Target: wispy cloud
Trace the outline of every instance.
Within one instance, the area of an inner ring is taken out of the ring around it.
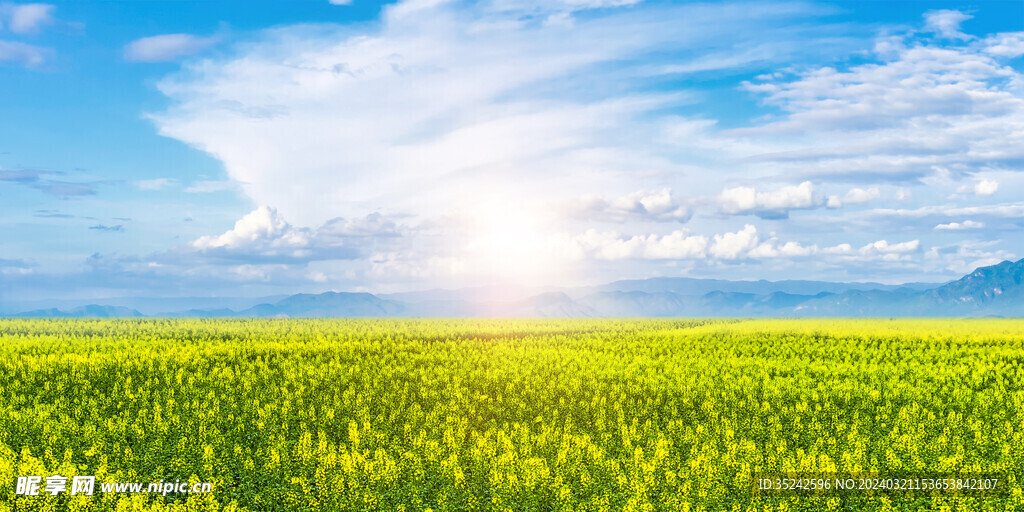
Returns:
[[[926,23],[926,28],[943,37],[953,39],[971,39],[972,37],[960,31],[961,24],[974,17],[961,11],[945,9],[947,10],[935,10],[926,12],[924,16]]]
[[[161,190],[173,186],[177,184],[177,180],[170,178],[154,178],[156,179],[140,180],[135,182],[136,187],[142,190],[148,191]]]
[[[977,222],[970,220],[966,220],[962,222],[954,222],[936,225],[935,230],[955,230],[978,229],[983,228],[985,225],[981,222]]]
[[[0,40],[0,63],[7,62],[11,62],[28,67],[37,67],[42,65],[53,55],[53,51],[50,49],[21,42],[5,41]]]
[[[54,16],[57,7],[51,4],[35,3],[18,4],[9,2],[0,2],[0,34],[8,33],[16,39],[37,37],[46,27],[51,26],[77,31],[83,26],[81,23],[60,21]],[[13,63],[28,68],[42,68],[48,62],[52,60],[56,52],[51,48],[16,40],[0,40],[0,64]]]
[[[934,174],[939,167],[953,177],[969,176],[985,168],[1013,168],[1024,159],[1024,98],[1014,92],[1024,77],[1009,64],[986,51],[993,41],[953,45],[940,45],[913,40],[905,35],[879,39],[873,51],[879,62],[857,65],[845,70],[825,66],[790,76],[770,77],[745,85],[748,90],[763,95],[765,103],[782,110],[783,114],[759,126],[729,131],[730,135],[777,141],[775,148],[767,146],[757,158],[763,168],[800,176],[858,181],[913,181]]]
[[[187,206],[173,216],[178,246],[148,255],[96,257],[87,270],[118,283],[179,275],[221,283],[335,283],[448,286],[479,283],[491,278],[547,284],[575,279],[602,280],[693,272],[740,278],[783,277],[876,278],[874,272],[921,278],[1011,253],[1019,243],[999,233],[1023,230],[1024,205],[1003,201],[1022,183],[1020,162],[1024,162],[1024,79],[1015,60],[1024,54],[1024,33],[975,34],[971,12],[926,11],[913,26],[862,25],[850,14],[807,2],[722,2],[709,4],[612,0],[505,1],[407,0],[382,6],[379,19],[369,23],[283,25],[251,33],[246,41],[230,45],[226,37],[177,33],[142,38],[122,47],[126,61],[185,63],[157,85],[170,101],[167,110],[148,115],[161,133],[207,153],[224,165],[225,177],[174,175],[122,183],[147,200],[165,201],[171,188]],[[0,186],[67,199],[95,194],[99,185],[69,173],[0,169]],[[48,63],[47,50],[20,43],[0,44],[0,60],[26,66]],[[217,223],[196,205],[220,204],[237,196],[262,208],[237,212],[235,225]],[[147,225],[90,211],[98,216],[81,229],[143,233]],[[20,24],[25,35],[53,23],[53,9],[38,9]],[[35,217],[64,218],[66,208],[42,204]],[[127,237],[96,235],[113,245]],[[1000,239],[999,246],[969,246]]]
[[[151,116],[161,132],[218,157],[240,192],[302,226],[320,226],[333,217],[361,218],[374,211],[404,214],[421,229],[402,233],[402,246],[360,253],[379,278],[389,272],[411,276],[494,271],[509,259],[531,260],[530,254],[549,254],[553,261],[692,261],[711,266],[749,260],[770,261],[774,269],[813,257],[817,268],[911,268],[926,269],[922,257],[932,239],[952,236],[951,230],[934,227],[964,219],[891,217],[884,232],[866,226],[875,205],[895,202],[912,209],[942,200],[985,202],[1000,187],[994,178],[1024,162],[1023,100],[1017,91],[1024,78],[1009,62],[1021,42],[1012,34],[966,35],[970,14],[956,11],[925,12],[916,28],[868,32],[852,25],[829,25],[830,8],[803,3],[735,3],[672,5],[596,0],[592,2],[401,2],[383,8],[379,23],[356,27],[324,25],[281,26],[163,80],[158,88],[172,100],[171,108]],[[727,91],[738,101],[762,101],[746,120],[723,122],[703,102],[709,92],[680,75],[750,76],[752,71],[762,74]],[[941,175],[943,194],[914,187]],[[192,193],[222,189],[197,182],[185,188]],[[772,231],[766,231],[741,215],[768,220]],[[917,226],[928,236],[907,237],[909,226]],[[309,237],[320,228],[293,228]],[[971,194],[950,195],[964,185]],[[843,226],[830,231],[830,219]]]
[[[47,171],[31,170],[10,170],[0,169],[0,182],[6,182],[29,186],[49,195],[65,199],[97,194],[93,183],[73,182],[49,178],[53,176],[60,176],[64,173]]]
[[[37,32],[45,25],[52,24],[55,20],[53,16],[56,9],[55,5],[38,3],[16,4],[4,2],[0,4],[0,25],[4,25],[10,31],[16,34],[28,34]]]
[[[174,102],[169,110],[152,116],[162,134],[187,142],[220,158],[232,179],[246,183],[245,193],[259,204],[270,204],[297,221],[313,225],[335,216],[361,215],[377,204],[419,215],[438,215],[474,200],[484,190],[515,198],[524,195],[543,201],[565,201],[567,193],[611,198],[625,190],[674,190],[688,164],[671,154],[679,152],[668,110],[694,101],[685,91],[660,92],[649,89],[651,63],[678,59],[657,56],[698,48],[724,50],[740,43],[754,45],[768,38],[800,40],[800,28],[779,32],[753,30],[815,15],[821,9],[807,4],[655,6],[636,10],[622,2],[403,2],[385,8],[378,28],[353,33],[351,27],[313,26],[282,27],[264,32],[256,43],[235,48],[232,57],[190,67],[159,85]],[[547,16],[569,12],[575,19],[571,26],[547,23]],[[638,186],[643,175],[654,176],[646,186]]]
[[[93,230],[111,232],[123,232],[124,230],[123,225],[116,225],[110,226],[99,224],[101,225],[94,225],[89,227],[88,229]]]
[[[194,182],[184,189],[185,192],[190,193],[211,193],[232,190],[236,189],[239,184],[231,180],[201,180]]]
[[[43,218],[75,218],[74,215],[62,213],[58,211],[52,210],[36,210],[33,216]]]
[[[147,37],[135,40],[128,44],[124,50],[124,58],[129,61],[136,62],[162,62],[173,61],[183,57],[198,53],[219,42],[219,36],[202,37],[190,34],[166,34]]]
[[[625,196],[609,199],[602,196],[590,195],[568,202],[567,213],[576,218],[593,221],[622,223],[630,220],[685,223],[692,217],[693,211],[686,201],[672,195],[668,188],[655,191],[639,191]]]

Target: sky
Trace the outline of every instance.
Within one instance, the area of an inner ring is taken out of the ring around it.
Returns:
[[[1024,255],[1024,53],[1024,2],[678,2],[647,0],[406,0],[394,2],[308,0],[237,2],[188,1],[0,2],[0,300],[109,297],[248,296],[333,290],[387,292],[486,285],[573,286],[652,277],[941,283],[981,267]]]

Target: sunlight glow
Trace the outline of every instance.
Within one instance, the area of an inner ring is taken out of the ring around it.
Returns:
[[[466,228],[468,236],[464,256],[472,269],[488,280],[496,283],[517,284],[539,283],[564,271],[564,259],[560,258],[553,244],[552,219],[551,214],[518,201],[495,201],[479,204],[471,210]]]

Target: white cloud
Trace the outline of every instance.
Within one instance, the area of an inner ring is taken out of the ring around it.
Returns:
[[[204,236],[192,242],[191,246],[200,250],[215,248],[240,249],[246,249],[255,246],[263,246],[287,248],[304,248],[310,245],[310,235],[308,230],[295,228],[289,224],[272,208],[261,206],[236,222],[234,228],[218,236]]]
[[[863,204],[879,198],[881,194],[877,187],[872,187],[867,189],[859,188],[852,188],[846,194],[842,196],[833,195],[828,197],[826,205],[830,208],[838,208],[844,205],[857,204]]]
[[[943,205],[927,206],[914,209],[875,209],[863,213],[870,217],[889,217],[922,218],[935,216],[952,217],[975,216],[987,216],[997,218],[1014,218],[1024,216],[1024,202],[1014,202],[985,205],[958,207]]]
[[[973,190],[976,195],[983,196],[993,195],[999,189],[999,184],[996,180],[982,179],[975,184]]]
[[[972,174],[982,168],[1014,169],[1024,156],[1024,99],[1018,92],[1024,76],[1004,60],[1004,55],[987,51],[984,44],[928,43],[904,34],[880,39],[872,62],[843,69],[825,66],[791,75],[783,73],[746,85],[747,89],[762,96],[766,104],[784,111],[759,126],[724,131],[722,135],[762,142],[762,153],[748,155],[749,160],[760,164],[762,174],[781,174],[820,179],[835,178],[864,182],[920,180],[944,167],[954,178]]]
[[[220,41],[217,37],[201,37],[189,34],[178,34],[167,34],[147,37],[138,39],[125,46],[124,51],[124,58],[129,61],[138,62],[161,62],[172,61],[182,57],[195,54]]]
[[[882,254],[895,254],[912,252],[918,250],[920,245],[920,240],[915,240],[891,244],[885,240],[880,240],[866,245],[861,248],[859,252],[866,255],[879,253]]]
[[[573,8],[581,9],[586,8],[596,8],[615,7],[632,5],[640,3],[643,0],[561,0],[562,3]]]
[[[243,261],[251,263],[293,263],[303,265],[312,261],[327,260],[347,260],[363,255],[364,242],[373,241],[380,244],[382,240],[399,237],[398,228],[393,221],[377,213],[358,219],[332,219],[317,229],[292,226],[272,207],[260,206],[237,221],[233,228],[219,235],[206,235],[196,239],[174,252],[177,257],[186,256],[191,253],[231,262]]]
[[[858,188],[854,188],[848,191],[846,195],[843,198],[843,202],[847,204],[861,204],[869,202],[880,197],[880,190],[876,187],[866,189]]]
[[[999,181],[988,179],[977,179],[973,185],[962,185],[957,190],[958,193],[972,193],[978,196],[990,196],[999,190]]]
[[[329,0],[329,3],[333,5],[340,5],[338,6],[351,5],[353,2],[353,0]]]
[[[143,180],[139,180],[135,182],[136,187],[140,189],[149,191],[154,190],[160,190],[174,185],[178,182],[172,178],[155,178],[157,179]]]
[[[932,10],[924,14],[926,28],[946,38],[955,39],[969,39],[972,37],[959,31],[960,27],[963,22],[973,18],[972,16],[956,10]]]
[[[215,156],[255,203],[274,205],[294,221],[312,225],[338,215],[353,216],[380,205],[419,216],[436,216],[489,193],[555,203],[584,195],[611,198],[626,190],[674,190],[692,160],[679,156],[680,145],[667,131],[678,118],[664,111],[694,99],[690,94],[656,92],[636,86],[649,81],[650,52],[665,48],[732,47],[738,36],[746,45],[767,35],[747,28],[806,16],[812,7],[787,4],[738,9],[732,5],[655,6],[644,9],[615,6],[626,2],[499,2],[463,3],[422,1],[386,6],[380,25],[359,28],[303,25],[264,31],[254,42],[234,48],[234,57],[193,63],[158,86],[172,101],[172,108],[153,117],[162,135],[179,139]],[[594,6],[607,8],[575,20],[571,29],[542,23],[547,15]],[[772,37],[798,37],[799,29]]]
[[[418,0],[385,7],[378,24],[282,26],[254,34],[251,39],[209,59],[193,60],[158,84],[172,106],[151,117],[163,135],[178,139],[221,160],[229,178],[223,185],[193,183],[190,192],[236,187],[255,203],[272,205],[325,246],[330,218],[363,219],[369,226],[332,222],[338,237],[381,230],[365,214],[379,211],[425,231],[392,235],[407,245],[370,251],[373,270],[420,277],[432,272],[471,275],[490,265],[496,274],[511,275],[502,265],[569,254],[581,273],[615,261],[636,260],[637,274],[655,272],[675,259],[716,261],[775,257],[763,267],[783,268],[787,257],[803,262],[814,255],[838,269],[838,262],[917,261],[928,238],[952,238],[932,228],[968,218],[985,226],[1009,224],[973,214],[928,218],[893,215],[882,230],[871,223],[878,210],[807,213],[785,220],[795,210],[899,201],[911,211],[938,199],[952,202],[934,209],[958,207],[965,197],[946,197],[960,182],[980,187],[979,174],[996,177],[1012,190],[1012,173],[1024,158],[1024,78],[1007,59],[1015,55],[1018,37],[1005,34],[958,40],[962,17],[932,12],[924,22],[940,38],[913,28],[868,41],[821,61],[800,52],[865,28],[822,30],[820,20],[801,23],[819,8],[806,4],[621,5],[622,1],[462,1]],[[681,113],[708,110],[680,108],[703,100],[702,91],[651,88],[651,76],[722,68],[748,70],[752,63],[774,70],[735,94],[755,95],[766,103],[765,116],[722,128],[709,112],[700,117]],[[775,218],[770,235],[748,225],[735,232],[734,220],[719,214]],[[945,168],[942,187],[912,187]],[[448,220],[458,212],[486,220],[471,227]],[[883,239],[902,240],[915,224],[927,238],[890,244]],[[856,219],[832,230],[829,220]],[[827,37],[808,38],[803,26]],[[677,229],[683,221],[695,231]]]
[[[714,235],[713,241],[709,251],[712,256],[723,259],[736,259],[744,256],[746,252],[758,247],[759,239],[755,226],[748,224],[740,231]]]
[[[185,189],[185,192],[190,193],[210,193],[231,190],[236,188],[238,184],[230,180],[201,180],[194,182]]]
[[[53,53],[50,49],[19,42],[0,41],[0,63],[7,61],[17,63],[27,67],[37,67],[45,63],[46,61]]]
[[[1024,32],[1015,32],[999,34],[986,38],[983,44],[983,51],[989,54],[1005,58],[1015,58],[1024,55]]]
[[[591,258],[600,260],[649,259],[655,260],[668,259],[688,259],[705,258],[709,240],[703,235],[692,235],[683,230],[677,230],[669,234],[661,236],[655,234],[626,237],[614,232],[601,232],[591,229],[572,238],[569,242],[571,246],[567,252],[578,259]]]
[[[983,228],[985,225],[981,222],[977,222],[970,220],[966,220],[962,222],[954,222],[943,224],[939,224],[935,226],[935,230],[955,230],[978,229]]]
[[[587,220],[611,222],[624,222],[628,220],[649,220],[659,222],[687,222],[692,215],[691,209],[682,201],[672,196],[671,192],[668,188],[656,191],[639,191],[619,198],[607,199],[602,196],[591,195],[570,202],[569,213],[575,217]]]
[[[976,241],[965,241],[950,245],[933,247],[925,253],[925,261],[930,261],[948,271],[958,275],[962,275],[972,271],[979,267],[993,265],[1006,260],[1016,260],[1017,258],[1014,254],[1005,250],[992,248],[999,240],[982,242]]]
[[[56,9],[55,5],[36,3],[24,4],[0,3],[0,19],[9,31],[18,34],[28,34],[38,32],[41,27],[54,22],[53,13]]]
[[[704,257],[708,244],[707,238],[701,235],[690,235],[686,232],[677,230],[670,234],[660,237],[649,236],[642,255],[648,259],[671,259],[700,258]]]
[[[828,247],[821,250],[821,254],[834,255],[845,255],[853,253],[853,249],[851,245],[847,243],[843,243],[832,247]]]
[[[816,208],[825,204],[825,198],[810,181],[806,181],[796,186],[788,186],[777,190],[766,192],[759,192],[755,189],[750,187],[738,187],[724,189],[718,197],[720,208],[723,213],[735,215],[752,214],[765,218],[786,218],[790,210]]]
[[[747,256],[751,258],[775,258],[786,257],[786,258],[810,256],[818,253],[819,249],[817,245],[805,246],[797,242],[790,241],[780,245],[773,239],[762,243],[747,253]]]

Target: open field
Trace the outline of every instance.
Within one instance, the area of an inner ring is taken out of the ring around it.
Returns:
[[[0,320],[0,510],[377,510],[432,511],[939,510],[1021,510],[1024,463],[1024,320],[661,320]],[[983,474],[1000,478],[999,493],[910,492],[752,493],[751,482],[759,474],[786,471],[832,475]],[[203,494],[103,492],[31,496],[15,495],[18,476],[95,475],[97,482],[211,482],[212,492]]]

